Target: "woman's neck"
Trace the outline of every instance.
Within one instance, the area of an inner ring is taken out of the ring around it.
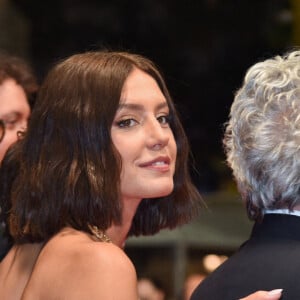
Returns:
[[[141,200],[142,199],[123,199],[122,223],[122,224],[119,225],[113,224],[106,232],[114,244],[115,244],[121,248],[125,248],[125,242],[129,231],[131,227],[132,221],[136,212],[138,206]]]

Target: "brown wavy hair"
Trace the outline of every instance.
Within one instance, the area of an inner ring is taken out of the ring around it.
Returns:
[[[37,100],[26,135],[19,143],[20,151],[15,151],[19,170],[13,184],[9,217],[10,232],[17,243],[46,241],[65,226],[71,226],[76,229],[89,232],[88,224],[95,225],[105,231],[112,223],[121,224],[121,206],[120,184],[121,158],[112,142],[110,132],[113,120],[119,104],[122,88],[126,79],[134,67],[144,71],[155,79],[166,98],[170,111],[170,125],[178,147],[176,166],[174,177],[174,190],[169,196],[153,199],[143,199],[138,207],[129,235],[151,235],[163,228],[171,228],[189,221],[198,214],[201,201],[200,195],[190,179],[188,168],[189,147],[187,139],[164,81],[156,66],[149,60],[141,56],[124,52],[95,51],[74,55],[59,63],[50,71],[40,89]]]

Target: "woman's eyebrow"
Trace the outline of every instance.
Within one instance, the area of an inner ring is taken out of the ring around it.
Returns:
[[[129,103],[123,103],[119,104],[118,110],[124,110],[124,109],[140,111],[143,110],[143,106],[139,104]]]
[[[138,111],[142,111],[144,109],[143,105],[139,104],[131,103],[121,103],[120,105],[119,103],[118,111],[121,110],[125,109]],[[157,104],[155,108],[157,110],[169,107],[167,102],[162,102],[158,104]]]

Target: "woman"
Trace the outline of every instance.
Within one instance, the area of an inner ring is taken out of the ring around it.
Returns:
[[[127,236],[153,234],[164,228],[173,228],[188,221],[199,212],[200,197],[188,176],[187,158],[189,153],[187,140],[167,89],[161,75],[150,61],[137,55],[112,52],[90,52],[70,57],[53,68],[49,73],[41,87],[26,135],[8,155],[2,171],[3,181],[1,197],[7,222],[15,244],[0,265],[0,295],[6,299],[137,299],[136,276],[133,265],[122,250]],[[15,172],[15,163],[19,171]]]

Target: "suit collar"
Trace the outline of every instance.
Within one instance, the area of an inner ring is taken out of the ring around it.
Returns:
[[[251,235],[252,238],[258,238],[262,237],[264,238],[268,237],[273,238],[280,238],[289,239],[300,240],[300,217],[298,216],[282,214],[265,214],[261,222],[256,222],[253,228]]]

